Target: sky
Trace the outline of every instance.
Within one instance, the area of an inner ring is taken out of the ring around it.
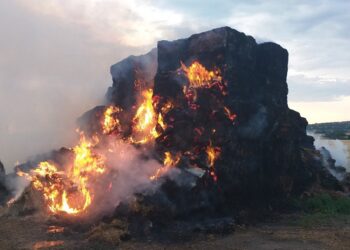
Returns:
[[[222,26],[229,26],[254,37],[259,42],[272,41],[278,43],[289,51],[289,71],[288,75],[289,95],[289,106],[302,114],[310,123],[332,121],[350,120],[350,0],[311,0],[307,1],[287,0],[249,0],[242,1],[226,0],[211,1],[207,0],[126,0],[0,0],[0,7],[0,159],[9,170],[16,161],[24,161],[27,157],[71,144],[74,137],[75,121],[83,112],[102,102],[107,89],[111,84],[109,69],[111,65],[131,54],[136,55],[143,54],[155,47],[158,40],[170,40],[187,37],[194,33],[201,32]]]

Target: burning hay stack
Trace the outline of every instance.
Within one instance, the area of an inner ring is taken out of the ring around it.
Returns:
[[[279,199],[294,194],[300,194],[313,182],[320,173],[316,166],[313,155],[313,138],[306,135],[307,120],[288,108],[287,99],[288,89],[286,81],[288,66],[288,52],[278,44],[272,43],[257,44],[253,38],[228,27],[224,27],[175,41],[159,41],[156,51],[137,57],[130,57],[112,66],[113,86],[108,90],[107,97],[111,105],[125,105],[130,108],[136,103],[132,97],[138,92],[137,88],[130,88],[141,81],[143,86],[153,86],[153,99],[156,112],[162,118],[158,125],[160,134],[155,140],[155,149],[158,153],[171,155],[177,167],[196,173],[204,173],[202,179],[207,190],[214,187],[215,196],[220,196],[225,204],[234,204],[259,200],[264,201],[273,198]],[[150,65],[151,70],[143,65]]]
[[[17,173],[30,181],[32,188],[41,194],[48,214],[89,218],[100,218],[107,214],[131,220],[136,217],[163,224],[166,220],[178,218],[186,219],[213,216],[223,216],[239,208],[254,204],[265,205],[303,192],[318,179],[330,183],[336,182],[321,166],[313,145],[313,138],[306,135],[307,121],[296,112],[288,108],[287,99],[288,89],[286,81],[288,65],[288,52],[278,44],[272,43],[257,44],[253,38],[228,27],[223,27],[175,41],[160,41],[156,49],[142,56],[131,56],[111,67],[113,82],[107,93],[107,105],[97,107],[85,113],[79,120],[80,141],[74,148],[57,151],[53,155],[41,157],[36,164],[17,166]]]

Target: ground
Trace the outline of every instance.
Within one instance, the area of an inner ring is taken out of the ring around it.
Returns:
[[[130,240],[121,242],[118,246],[112,246],[86,240],[86,234],[78,233],[66,229],[65,232],[51,233],[47,232],[49,226],[48,222],[44,223],[38,217],[32,216],[19,217],[17,216],[0,216],[0,249],[6,250],[7,249],[202,249],[269,249],[306,249],[310,250],[315,249],[319,250],[326,249],[350,249],[350,227],[349,220],[336,220],[320,225],[303,225],[299,223],[300,219],[300,215],[289,216],[274,221],[266,222],[248,226],[237,226],[234,232],[227,235],[202,235],[186,241],[157,242],[148,240],[136,240],[131,238]],[[52,247],[44,247],[51,244],[58,244],[58,246]]]

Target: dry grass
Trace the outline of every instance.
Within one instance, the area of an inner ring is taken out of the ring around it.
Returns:
[[[90,241],[99,242],[112,245],[118,245],[121,241],[126,239],[128,236],[128,230],[126,224],[119,220],[115,219],[110,224],[102,223],[90,230],[88,234],[88,240]]]

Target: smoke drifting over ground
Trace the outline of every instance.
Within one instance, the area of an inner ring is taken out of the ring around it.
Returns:
[[[341,140],[332,140],[323,138],[320,134],[311,133],[309,134],[315,138],[315,142],[314,143],[316,148],[318,149],[322,147],[324,147],[328,150],[330,151],[331,155],[336,161],[336,165],[338,166],[342,166],[346,168],[347,172],[350,172],[350,144],[346,144],[346,142]]]

